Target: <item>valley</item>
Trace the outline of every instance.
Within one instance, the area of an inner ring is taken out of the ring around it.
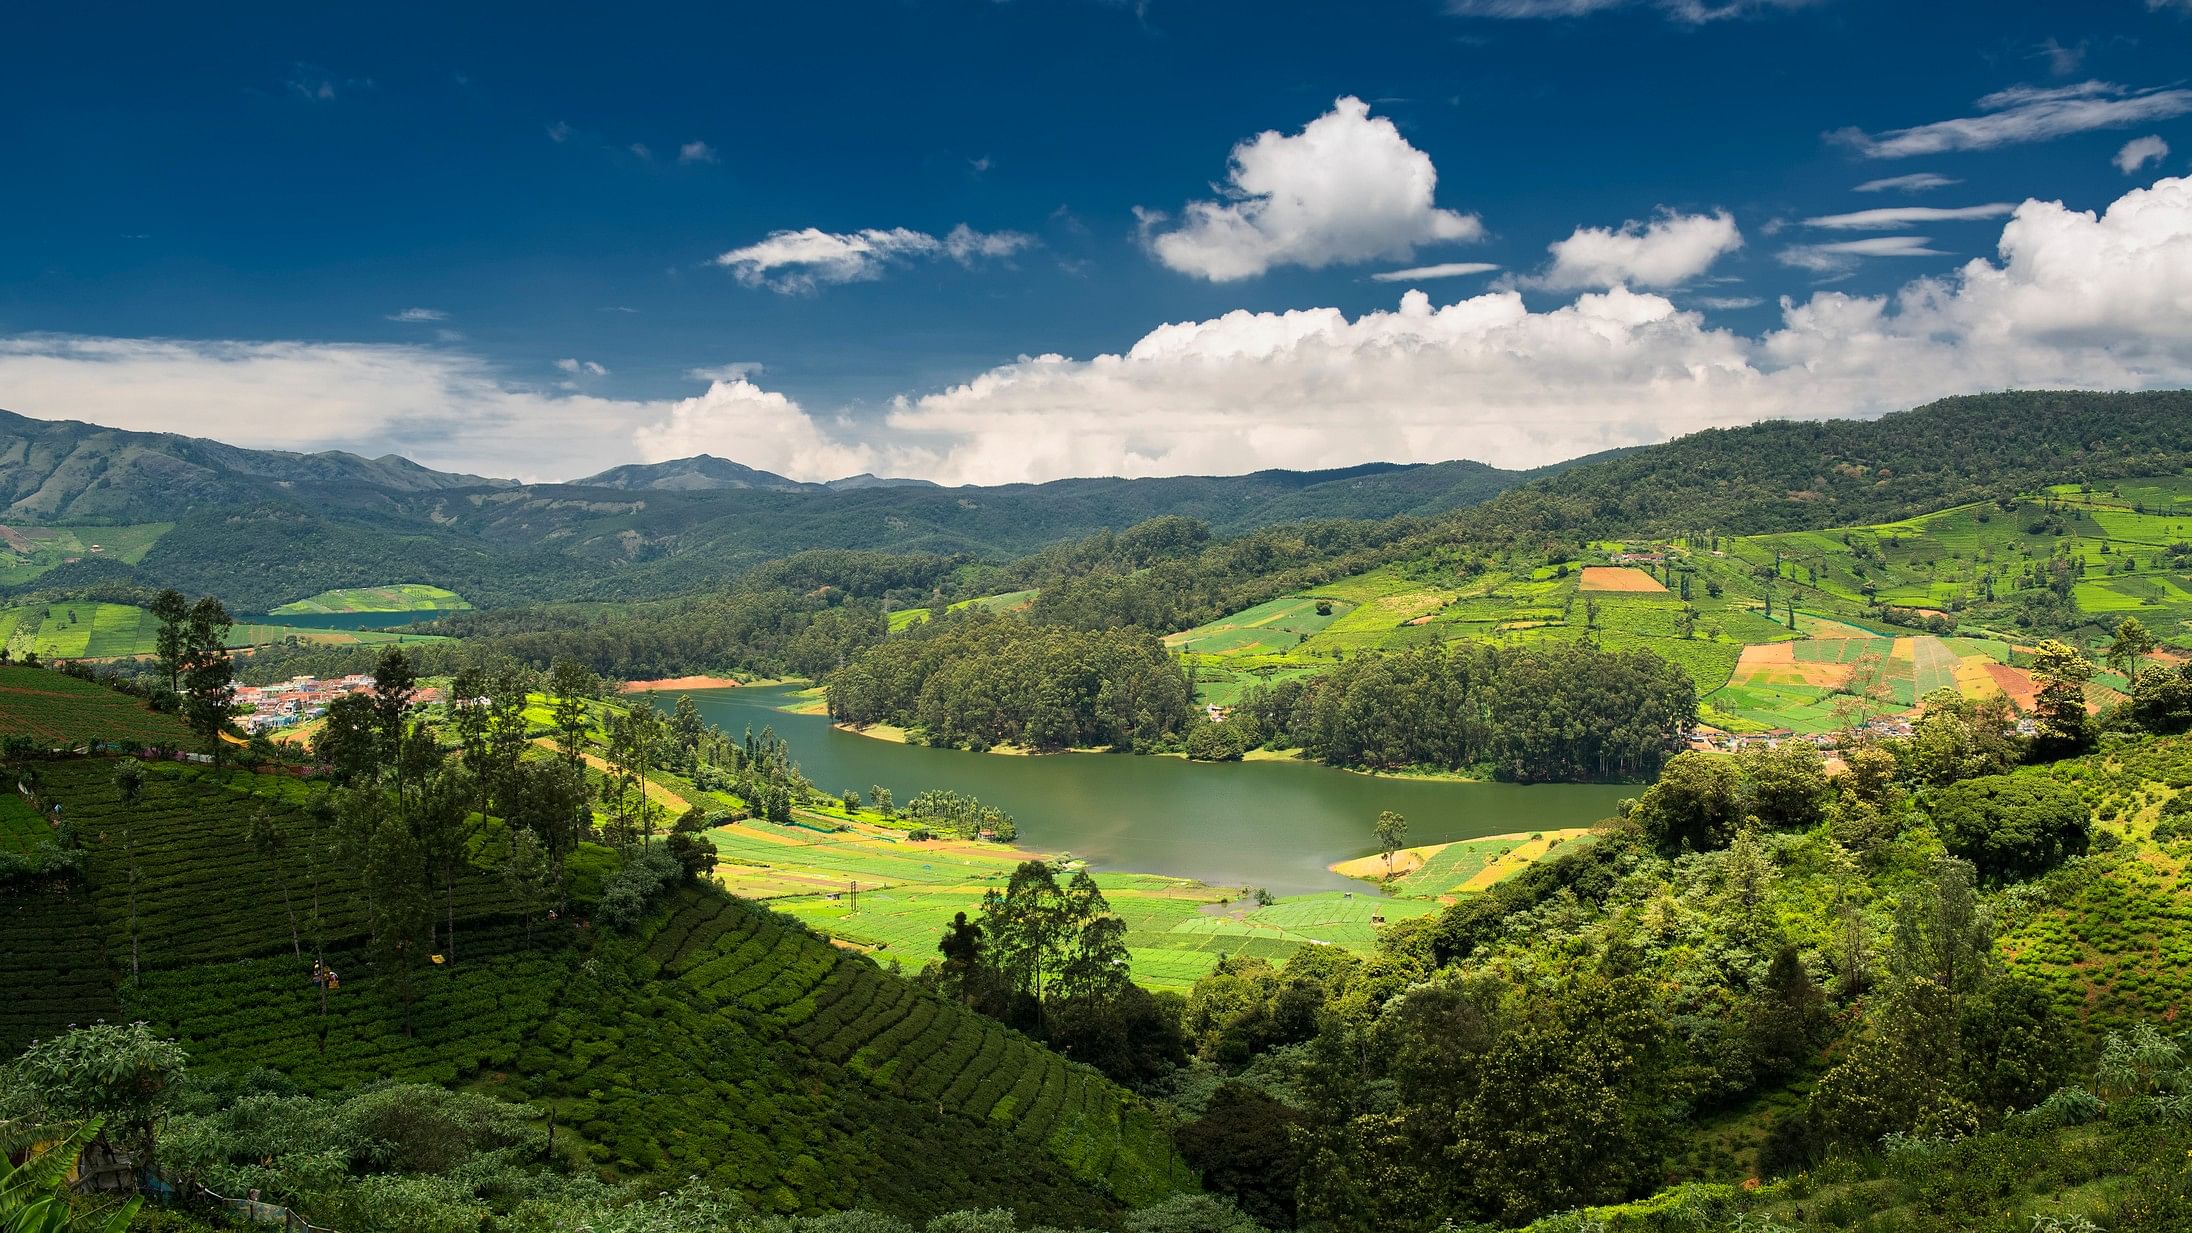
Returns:
[[[181,1048],[194,1078],[168,1114],[161,1168],[277,1195],[316,1221],[376,1228],[386,1175],[251,1139],[267,1098],[301,1119],[389,1103],[474,1127],[411,1210],[514,1231],[542,1209],[569,1225],[686,1201],[810,1222],[853,1209],[926,1222],[1004,1201],[1006,1225],[1205,1219],[1335,1231],[1438,1228],[1424,1213],[1468,1213],[1479,1228],[1668,1230],[1666,1210],[1714,1212],[1701,1227],[1959,1229],[2076,1207],[2122,1223],[2167,1186],[2150,1162],[2192,1150],[2176,1114],[2185,998],[2192,707],[2192,442],[2167,401],[2106,474],[2074,414],[2056,427],[2087,473],[2035,449],[2008,476],[1978,464],[1882,499],[1892,464],[1806,461],[1823,490],[1763,513],[1697,463],[1697,450],[1778,458],[1781,425],[1584,462],[1438,513],[1217,527],[1176,511],[1012,550],[889,551],[808,541],[712,582],[590,600],[531,595],[426,555],[369,580],[407,548],[293,557],[278,600],[263,581],[166,609],[149,587],[198,537],[191,516],[79,587],[66,561],[14,585],[0,683],[0,753],[15,784],[0,825],[1,1043],[32,1065],[46,1048]],[[734,501],[930,500],[919,486],[782,491],[712,463],[664,472],[665,492],[698,508],[725,475]],[[1848,438],[1857,457],[1923,449],[1963,404],[1894,416]],[[1613,498],[1641,466],[1657,479],[1657,513],[1632,517]],[[626,562],[573,581],[564,597],[662,573]],[[260,708],[311,701],[277,727],[236,711],[239,683]],[[417,493],[531,496],[409,478]],[[653,502],[646,474],[625,469],[611,491]],[[363,532],[328,521],[309,532],[322,547]]]

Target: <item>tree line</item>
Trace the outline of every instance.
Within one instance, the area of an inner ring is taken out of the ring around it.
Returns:
[[[1698,719],[1695,686],[1682,669],[1645,651],[1607,651],[1592,643],[1511,646],[1464,642],[1391,653],[1354,655],[1326,674],[1251,688],[1225,726],[1240,723],[1267,745],[1299,749],[1331,765],[1374,768],[1485,769],[1499,778],[1523,782],[1649,778],[1682,742]]]
[[[923,623],[858,655],[829,678],[828,710],[836,722],[859,725],[882,723],[916,729],[932,744],[983,749],[1008,743],[1039,749],[1110,746],[1139,751],[1155,749],[1182,730],[1190,713],[1192,691],[1177,661],[1155,636],[1135,630],[1088,631],[1039,625],[970,608]]]

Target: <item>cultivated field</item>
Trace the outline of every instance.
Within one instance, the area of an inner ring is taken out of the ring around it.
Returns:
[[[130,565],[138,565],[157,540],[173,528],[172,522],[110,526],[80,527],[0,526],[0,586],[25,583],[67,562],[111,559]]]
[[[0,665],[0,736],[28,736],[47,748],[78,745],[93,741],[154,744],[180,748],[194,740],[176,717],[154,713],[142,702],[93,682],[84,681],[47,669]]]

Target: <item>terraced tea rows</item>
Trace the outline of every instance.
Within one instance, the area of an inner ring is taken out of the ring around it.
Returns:
[[[45,669],[0,664],[0,735],[25,735],[44,748],[62,748],[98,741],[184,747],[194,740],[175,716],[157,714],[141,701],[90,682]]]

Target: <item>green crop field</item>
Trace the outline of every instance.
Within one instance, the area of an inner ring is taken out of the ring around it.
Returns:
[[[270,610],[269,615],[358,613],[389,613],[470,609],[472,605],[455,593],[439,587],[417,584],[402,584],[381,587],[336,589],[280,605]]]
[[[149,611],[132,605],[86,602],[57,602],[0,609],[0,639],[15,658],[34,653],[45,659],[96,659],[151,655],[155,651],[158,622]],[[264,623],[238,623],[230,629],[226,645],[237,648],[274,644],[293,640],[334,645],[353,645],[440,640],[429,635],[367,631],[332,630]]]
[[[94,741],[153,744],[180,748],[193,740],[178,718],[153,712],[142,701],[116,692],[94,682],[83,681],[52,670],[0,664],[0,736],[26,735],[45,747],[72,746]]]

